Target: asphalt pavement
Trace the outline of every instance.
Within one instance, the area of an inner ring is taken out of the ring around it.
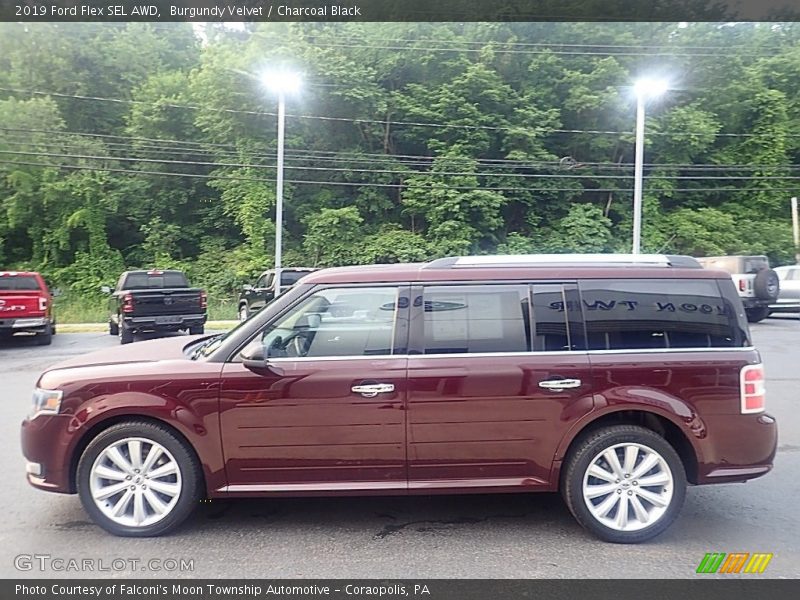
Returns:
[[[334,498],[215,501],[201,505],[184,526],[170,536],[151,539],[128,539],[111,536],[89,521],[77,497],[40,492],[27,485],[19,442],[19,424],[29,410],[31,391],[41,370],[68,357],[118,344],[117,339],[102,333],[58,334],[51,347],[36,346],[26,340],[0,344],[0,471],[6,482],[2,496],[4,512],[0,518],[0,578],[92,577],[409,578],[668,578],[697,577],[694,571],[706,552],[767,552],[775,555],[762,577],[799,577],[800,566],[800,319],[791,316],[771,319],[751,327],[756,344],[762,353],[767,374],[768,411],[778,419],[780,441],[774,472],[750,483],[690,488],[681,516],[666,533],[646,544],[631,546],[600,543],[578,526],[556,494],[412,497],[408,498]]]

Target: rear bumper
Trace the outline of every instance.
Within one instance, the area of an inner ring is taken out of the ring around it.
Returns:
[[[43,316],[41,317],[21,317],[13,319],[0,319],[0,333],[11,334],[20,332],[37,333],[43,333],[50,321],[48,317]]]
[[[777,447],[777,425],[775,420],[770,414],[763,413],[752,415],[715,415],[704,419],[708,434],[707,443],[703,445],[701,463],[698,470],[698,484],[742,482],[762,476],[771,471]]]
[[[745,298],[741,298],[744,308],[747,309],[766,307],[770,306],[770,300],[761,299],[757,298]]]
[[[186,315],[150,316],[123,316],[122,320],[126,328],[136,331],[174,331],[194,327],[203,326],[207,319],[207,314],[188,314]]]
[[[780,301],[780,300],[777,302],[768,306],[772,312],[800,312],[800,301],[795,300]]]

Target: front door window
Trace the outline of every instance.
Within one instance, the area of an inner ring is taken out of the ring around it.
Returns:
[[[331,288],[317,291],[303,301],[286,315],[267,327],[243,352],[244,356],[252,355],[260,349],[267,359],[378,356],[395,354],[394,344],[398,291],[395,287],[376,287],[372,288]]]

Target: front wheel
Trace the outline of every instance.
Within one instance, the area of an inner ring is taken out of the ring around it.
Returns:
[[[202,478],[199,465],[191,449],[168,428],[150,422],[128,422],[115,425],[101,432],[87,447],[80,459],[77,472],[78,493],[85,510],[98,525],[113,534],[128,537],[147,537],[161,535],[176,527],[190,515],[200,498]]]
[[[637,543],[649,540],[666,530],[676,518],[684,501],[686,489],[686,478],[683,464],[675,449],[663,438],[649,429],[632,425],[618,425],[598,429],[579,440],[567,458],[562,481],[562,494],[570,511],[580,524],[602,540],[614,543]]]

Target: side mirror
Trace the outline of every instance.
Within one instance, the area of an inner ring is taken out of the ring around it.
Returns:
[[[102,286],[101,288],[101,292],[105,294],[109,294],[113,293],[114,289],[108,286]]]
[[[242,291],[246,292],[251,291],[254,289],[252,285],[248,284],[246,284],[242,286]]]
[[[283,374],[282,370],[277,368],[273,365],[270,365],[268,361],[265,357],[263,348],[260,348],[247,357],[242,356],[242,362],[243,366],[254,373],[262,376],[273,375],[281,375]]]

